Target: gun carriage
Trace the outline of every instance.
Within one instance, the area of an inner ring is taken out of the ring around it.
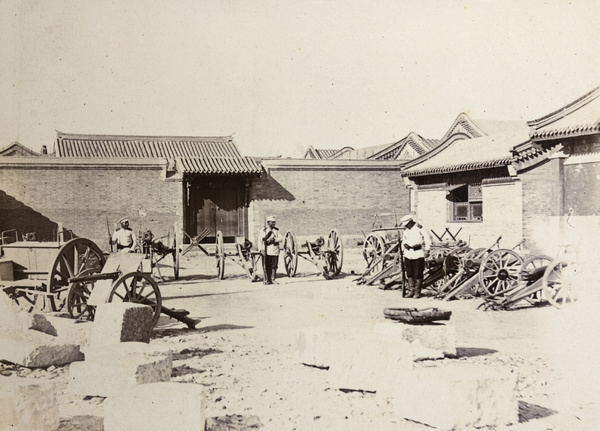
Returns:
[[[103,303],[120,302],[129,302],[143,304],[151,307],[153,311],[153,325],[157,323],[161,313],[186,324],[191,329],[200,321],[188,318],[189,312],[181,309],[172,309],[162,305],[162,296],[158,285],[152,276],[148,261],[142,253],[112,253],[108,257],[100,272],[86,271],[77,276],[68,278],[69,286],[67,301],[67,309],[71,317],[79,319],[84,318],[93,319],[95,312],[95,307]]]
[[[343,263],[343,243],[341,237],[336,229],[331,229],[326,239],[321,236],[312,241],[308,240],[301,244],[302,249],[298,247],[298,243],[295,236],[292,231],[286,232],[283,243],[284,261],[286,272],[289,277],[293,277],[296,275],[298,266],[298,257],[300,257],[316,266],[326,279],[330,279],[340,274]]]
[[[175,234],[176,228],[171,238],[171,231],[165,236],[159,238],[155,238],[151,230],[147,230],[139,236],[139,247],[145,258],[151,262],[151,269],[152,273],[156,273],[160,280],[164,281],[160,268],[160,264],[169,266],[163,260],[171,255],[172,261],[173,274],[176,281],[179,277],[180,261],[182,252],[178,245],[177,238]],[[166,244],[162,242],[166,237]]]

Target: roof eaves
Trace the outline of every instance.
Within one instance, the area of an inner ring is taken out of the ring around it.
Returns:
[[[403,177],[408,177],[423,176],[466,171],[499,167],[510,165],[512,161],[512,157],[505,157],[507,158],[496,159],[485,161],[474,162],[454,165],[431,167],[423,169],[405,170],[402,174]]]

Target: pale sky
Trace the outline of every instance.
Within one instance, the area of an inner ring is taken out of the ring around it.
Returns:
[[[0,0],[0,97],[0,149],[16,141],[39,152],[43,144],[52,150],[57,130],[65,133],[196,136],[232,135],[244,155],[302,157],[309,144],[317,148],[363,147],[395,142],[413,131],[427,138],[441,138],[459,113],[466,112],[475,119],[532,120],[554,111],[600,85],[600,2],[596,0],[563,1],[341,0],[316,1],[246,0],[242,1],[192,0]]]

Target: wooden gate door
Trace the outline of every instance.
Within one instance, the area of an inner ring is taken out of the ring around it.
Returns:
[[[208,228],[210,232],[209,236],[202,242],[214,242],[217,231],[221,231],[226,242],[234,242],[236,236],[243,236],[243,219],[242,215],[243,205],[240,204],[238,188],[217,188],[207,189],[203,188],[198,190],[195,199],[195,225],[196,235]]]

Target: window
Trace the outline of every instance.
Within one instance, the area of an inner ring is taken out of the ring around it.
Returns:
[[[447,198],[449,203],[448,209],[449,221],[483,221],[482,200],[482,190],[481,183],[472,183],[468,184],[451,186],[448,190],[448,194]]]

